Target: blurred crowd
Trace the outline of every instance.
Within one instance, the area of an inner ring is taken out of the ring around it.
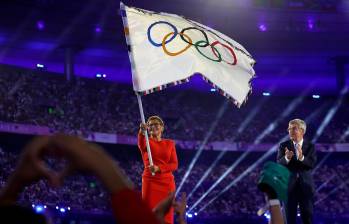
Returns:
[[[131,86],[100,80],[78,78],[74,81],[67,82],[62,75],[56,75],[40,71],[17,69],[0,66],[0,121],[47,126],[54,132],[62,132],[83,135],[94,132],[111,133],[135,136],[139,127],[140,117],[136,98]],[[246,105],[239,109],[215,92],[210,92],[208,87],[207,91],[178,90],[179,87],[172,87],[164,91],[147,95],[142,98],[146,117],[155,114],[159,115],[164,119],[166,127],[165,136],[172,139],[203,141],[207,136],[209,141],[245,142],[252,143],[262,134],[258,141],[262,143],[275,143],[287,134],[286,127],[289,120],[296,117],[306,119],[308,125],[307,138],[312,139],[330,109],[334,106],[336,101],[336,97],[322,97],[318,100],[305,95],[302,99],[295,97],[259,96],[252,94]],[[345,118],[349,112],[348,97],[346,96],[335,115],[316,141],[320,143],[336,143],[349,142],[349,120]]]
[[[77,175],[71,177],[66,180],[63,187],[58,189],[49,186],[47,182],[43,180],[26,188],[19,199],[20,204],[29,206],[38,204],[50,206],[52,209],[56,206],[63,207],[70,207],[73,212],[87,212],[105,214],[111,212],[109,195],[102,186],[95,178],[88,176]],[[223,180],[214,190],[210,192],[192,212],[196,212],[205,207],[200,213],[200,217],[230,216],[245,215],[256,215],[257,210],[264,204],[264,196],[259,191],[256,186],[258,180],[261,167],[254,169],[224,193],[211,203],[207,205],[210,200],[216,196],[229,184],[233,181],[249,167],[260,155],[252,153],[252,157],[247,158],[247,161],[236,166]],[[349,163],[335,160],[342,155],[332,156],[330,162],[326,162],[314,172],[314,178],[316,186],[315,203],[315,212],[321,214],[336,216],[346,215],[346,213],[349,208],[349,189],[347,184],[349,177]],[[207,171],[213,159],[217,157],[219,152],[211,152],[201,156],[200,161],[194,166],[189,177],[182,187],[181,192],[186,192],[188,196],[188,207],[192,206],[221,176],[231,165],[238,155],[229,152],[221,159],[207,176],[195,192],[192,192],[199,180]],[[141,175],[143,171],[143,165],[137,150],[123,149],[122,146],[113,146],[113,156],[136,187],[140,192],[141,186]],[[0,166],[2,171],[0,177],[0,187],[4,186],[5,181],[14,168],[18,158],[19,154],[12,151],[4,150],[0,150]],[[181,162],[178,170],[174,173],[177,185],[177,188],[189,166],[190,159],[180,159],[184,157],[192,157],[193,155],[184,155],[184,150],[178,150],[178,154]],[[56,161],[48,158],[47,162],[54,170],[64,165],[64,161]]]

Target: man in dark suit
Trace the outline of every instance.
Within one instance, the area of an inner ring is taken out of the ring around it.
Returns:
[[[297,206],[299,205],[301,217],[303,224],[311,224],[313,219],[313,207],[314,185],[313,179],[311,174],[316,162],[316,152],[314,146],[311,142],[304,140],[303,137],[306,131],[306,125],[304,121],[300,119],[294,119],[289,122],[288,130],[290,139],[280,144],[277,157],[277,162],[287,167],[291,173],[290,176],[288,188],[288,199],[286,205],[286,212],[287,224],[295,224],[297,215]]]

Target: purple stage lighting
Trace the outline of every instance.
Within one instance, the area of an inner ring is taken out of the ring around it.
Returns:
[[[258,27],[261,32],[266,32],[267,30],[267,26],[264,24],[260,24]]]
[[[99,79],[101,78],[105,78],[108,76],[106,74],[102,73],[96,73],[95,77]]]
[[[188,213],[186,214],[188,218],[192,218],[194,216],[190,213]]]
[[[35,66],[38,68],[43,68],[46,67],[42,64],[39,64],[39,63]]]
[[[307,24],[308,29],[311,30],[314,28],[314,21],[310,19],[308,19]]]
[[[37,29],[40,30],[44,30],[45,26],[45,25],[44,21],[40,20],[38,22],[37,20],[36,26],[37,24]]]
[[[265,212],[267,213],[264,213],[264,217],[269,221],[271,217],[269,212]]]
[[[96,26],[95,29],[96,34],[97,33],[101,33],[102,31],[101,27],[100,26]]]
[[[38,206],[35,206],[35,209],[36,213],[42,213],[44,211],[44,207],[40,205],[36,205]]]
[[[268,92],[263,92],[263,96],[269,96],[272,95]]]

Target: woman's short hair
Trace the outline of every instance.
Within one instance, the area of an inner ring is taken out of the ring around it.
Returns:
[[[147,125],[151,120],[157,120],[161,125],[162,126],[164,127],[164,123],[162,119],[158,116],[154,115],[155,116],[150,116],[147,121]]]

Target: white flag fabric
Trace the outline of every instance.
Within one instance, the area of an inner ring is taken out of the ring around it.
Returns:
[[[250,83],[255,74],[253,66],[256,62],[243,46],[225,35],[213,29],[201,24],[178,15],[165,13],[159,13],[127,6],[120,2],[120,10],[123,21],[126,38],[132,70],[133,87],[135,91],[145,94],[162,89],[170,85],[175,85],[189,80],[190,76],[198,73],[202,75],[204,79],[225,96],[233,99],[235,104],[239,106],[246,100],[248,95],[251,91],[251,87]]]

